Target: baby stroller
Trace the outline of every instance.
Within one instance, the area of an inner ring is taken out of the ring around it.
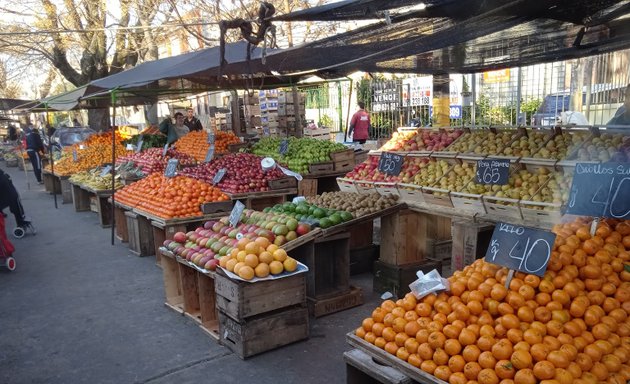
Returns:
[[[16,263],[12,255],[14,251],[14,247],[8,239],[6,235],[5,228],[5,224],[4,215],[0,214],[0,266],[6,267],[9,271],[13,271],[16,267]]]

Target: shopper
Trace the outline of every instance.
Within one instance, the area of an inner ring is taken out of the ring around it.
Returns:
[[[45,148],[40,135],[33,127],[34,126],[30,125],[25,130],[26,135],[25,138],[26,146],[26,150],[32,165],[34,173],[38,183],[42,185],[41,168],[41,159],[40,154],[45,153]]]
[[[170,118],[166,118],[159,126],[159,130],[167,136],[167,143],[171,144],[176,141],[180,138],[189,133],[189,129],[184,123],[184,117],[182,113],[178,112],[175,115],[175,124],[173,124]]]
[[[29,225],[30,223],[26,218],[25,213],[20,200],[19,195],[12,182],[10,176],[0,169],[0,211],[2,211],[8,207],[15,217],[17,226],[23,228]]]
[[[630,85],[629,83],[625,90],[625,97],[624,104],[616,111],[615,115],[606,125],[630,125]]]
[[[18,135],[16,126],[10,125],[8,127],[9,138],[9,141],[14,142],[18,140]]]
[[[359,109],[353,116],[351,120],[349,130],[349,134],[353,134],[353,141],[361,144],[365,143],[369,136],[370,118],[369,113],[365,110],[365,106],[364,102],[360,101],[358,103]]]
[[[188,127],[190,132],[197,131],[202,131],[203,129],[202,125],[199,120],[194,116],[194,112],[192,108],[187,109],[187,116],[184,121],[184,124]]]

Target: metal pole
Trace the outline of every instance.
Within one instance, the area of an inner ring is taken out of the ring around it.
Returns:
[[[49,140],[48,140],[50,148],[49,149],[50,160],[51,168],[51,172],[54,176],[54,159],[53,152],[52,139],[50,135],[48,135]],[[53,187],[52,187],[54,202],[55,208],[58,209],[57,196],[56,197],[55,184],[53,180]],[[45,106],[46,120],[46,127],[49,123],[48,106],[46,102],[44,105]]]
[[[114,240],[115,234],[115,179],[116,173],[115,164],[116,158],[115,154],[116,146],[116,131],[115,127],[116,109],[116,90],[114,89],[111,93],[111,102],[113,107],[112,142],[112,179],[111,188],[112,192],[111,197],[111,217],[112,221],[111,232],[111,245],[115,244]]]
[[[350,119],[350,113],[352,106],[352,100],[353,84],[353,80],[350,78],[348,78],[350,82],[350,85],[348,99],[348,105],[347,116],[345,124],[346,127],[344,135],[344,142],[347,141],[348,126]]]
[[[521,67],[518,67],[517,86],[517,93],[516,114],[516,126],[520,125],[519,122],[519,118],[521,110],[522,85],[522,71]]]
[[[472,106],[471,113],[472,127],[476,127],[476,100],[477,74],[473,72],[472,77]]]

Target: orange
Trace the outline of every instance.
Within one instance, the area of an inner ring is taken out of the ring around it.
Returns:
[[[482,367],[476,361],[472,361],[465,364],[464,369],[464,374],[468,380],[473,380],[477,379],[479,373],[482,369]]]
[[[514,383],[517,384],[536,384],[537,382],[536,376],[534,374],[532,369],[519,369],[515,374],[514,379]]]
[[[498,384],[499,382],[499,378],[496,373],[494,369],[495,368],[485,368],[480,371],[478,375],[477,380],[479,383],[490,384]]]
[[[495,366],[495,372],[499,378],[500,379],[511,379],[514,377],[515,373],[515,369],[512,363],[508,360],[504,359],[505,360],[499,360]]]
[[[433,374],[435,371],[437,367],[437,364],[431,360],[425,360],[421,363],[420,367],[422,370],[430,374]]]
[[[516,350],[511,354],[510,360],[516,369],[533,368],[533,361],[532,357],[528,351],[522,350]]]
[[[452,373],[453,372],[463,372],[466,362],[461,355],[454,355],[449,358],[448,362],[448,366]]]
[[[452,373],[447,365],[438,365],[433,373],[433,375],[439,379],[446,381],[448,381],[449,378]]]
[[[496,364],[496,359],[492,354],[490,351],[484,351],[479,355],[478,360],[479,363],[482,368],[493,368]]]
[[[545,360],[538,362],[534,365],[533,372],[536,378],[540,380],[545,380],[552,379],[555,375],[555,368],[553,364],[548,361]]]
[[[498,360],[502,360],[509,359],[513,352],[513,346],[511,342],[507,339],[502,339],[495,343],[492,347],[492,353],[494,357]]]

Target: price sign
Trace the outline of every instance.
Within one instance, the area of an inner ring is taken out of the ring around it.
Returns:
[[[177,172],[178,163],[178,159],[171,159],[169,160],[168,160],[164,175],[166,177],[172,177],[176,176]]]
[[[136,147],[136,153],[138,153],[142,151],[143,141],[143,137],[144,136],[140,135],[137,142]]]
[[[245,205],[239,201],[236,201],[236,202],[229,216],[229,222],[232,227],[236,228],[241,219],[241,216],[245,208]]]
[[[529,274],[534,274],[539,276],[543,276],[550,258],[553,245],[555,241],[556,235],[551,232],[499,222],[496,226],[493,233],[490,244],[485,256],[486,261]]]
[[[167,144],[165,144],[162,156],[164,157],[164,155],[165,157],[168,150],[169,146],[168,142]]]
[[[207,134],[207,143],[212,144],[216,143],[215,142],[215,135],[213,131],[209,131]]]
[[[387,152],[383,152],[380,157],[378,168],[379,172],[385,173],[389,175],[399,175],[402,165],[404,161],[404,156],[398,155],[394,153]]]
[[[289,143],[287,139],[283,139],[280,145],[279,153],[282,155],[286,155],[286,154],[288,151],[288,147]]]
[[[81,145],[80,143],[79,148],[81,150],[85,149],[85,147],[82,143]]]
[[[222,168],[216,173],[212,181],[214,186],[220,182],[227,172],[227,170],[226,168]]]
[[[73,160],[74,162],[78,162],[78,154],[76,148],[73,148],[72,152]]]
[[[106,165],[102,170],[100,174],[100,177],[104,177],[108,175],[111,171],[112,170],[112,166],[110,165]]]
[[[578,215],[585,215],[595,217],[606,217],[618,219],[630,219],[630,163],[614,163],[577,163],[574,174],[566,213]]]
[[[485,159],[477,161],[476,183],[480,184],[497,185],[504,185],[508,184],[510,165],[509,159]]]
[[[215,145],[213,144],[211,144],[208,150],[204,161],[207,163],[211,161],[213,159],[215,150]]]
[[[270,135],[270,131],[269,127],[264,126],[263,129],[263,136],[268,136]]]

